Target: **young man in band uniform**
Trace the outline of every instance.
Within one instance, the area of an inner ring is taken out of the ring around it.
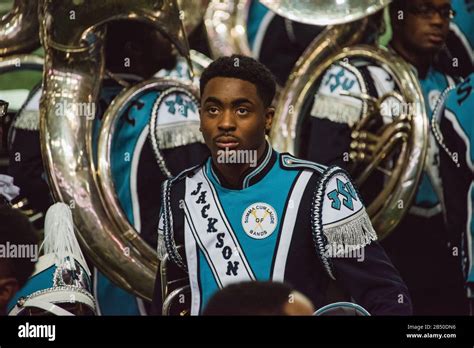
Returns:
[[[358,193],[345,171],[337,167],[327,167],[274,151],[265,138],[272,124],[274,109],[271,105],[275,92],[275,82],[271,73],[261,64],[243,55],[219,58],[203,72],[200,82],[201,92],[201,130],[211,155],[203,164],[192,168],[165,182],[162,187],[162,207],[158,232],[158,253],[161,260],[166,257],[170,267],[175,266],[185,272],[191,289],[190,309],[192,315],[199,315],[212,295],[218,290],[229,284],[252,280],[286,282],[305,295],[318,307],[327,304],[326,292],[331,279],[336,281],[354,300],[375,315],[411,315],[411,303],[406,286],[377,241],[377,237]],[[158,272],[153,301],[154,314],[161,314],[163,302],[161,278]],[[251,153],[255,154],[256,162],[248,161]]]

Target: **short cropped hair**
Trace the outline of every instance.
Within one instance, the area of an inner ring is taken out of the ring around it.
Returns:
[[[206,85],[212,78],[221,77],[235,78],[250,82],[256,86],[257,93],[264,105],[266,107],[270,106],[275,95],[276,89],[276,85],[275,78],[268,68],[261,63],[252,58],[241,55],[231,55],[233,56],[220,57],[209,65],[203,72],[200,79],[200,89],[202,94]]]
[[[229,285],[216,293],[212,296],[204,310],[203,315],[213,316],[217,315],[228,316],[257,315],[285,315],[284,310],[284,306],[289,300],[290,295],[293,291],[291,287],[285,283],[273,282],[254,282],[244,282]]]

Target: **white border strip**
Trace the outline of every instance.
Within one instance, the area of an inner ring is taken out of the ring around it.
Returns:
[[[304,170],[298,179],[292,191],[289,201],[294,206],[290,207],[287,207],[281,232],[279,244],[275,260],[272,277],[272,281],[279,281],[283,282],[284,278],[287,259],[288,254],[295,226],[295,222],[298,214],[300,204],[308,182],[313,174],[314,173],[308,170]]]
[[[184,238],[187,264],[188,269],[188,273],[191,291],[191,315],[199,315],[201,305],[200,300],[200,295],[198,267],[198,254],[196,248],[196,242],[189,228],[185,228]]]

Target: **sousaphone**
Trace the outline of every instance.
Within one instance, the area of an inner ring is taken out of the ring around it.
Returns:
[[[63,114],[57,115],[57,105],[89,105],[97,102],[105,67],[104,44],[107,23],[116,20],[128,20],[139,21],[156,29],[171,41],[181,56],[185,57],[192,72],[189,49],[180,17],[180,10],[176,0],[79,0],[43,0],[40,12],[42,41],[46,52],[43,82],[43,93],[40,106],[41,112],[40,130],[43,156],[50,186],[55,200],[64,202],[71,207],[75,226],[82,247],[97,268],[120,287],[142,298],[151,300],[158,263],[157,254],[139,235],[120,211],[116,199],[109,201],[113,193],[104,191],[104,183],[111,183],[102,175],[108,175],[96,167],[92,139],[93,117],[84,117],[74,112],[74,108],[64,108]],[[181,88],[188,88],[182,83],[176,82]],[[114,115],[109,113],[107,119],[113,119]],[[121,106],[115,103],[116,111]],[[191,88],[190,93],[197,93]]]
[[[247,21],[251,0],[211,0],[206,11],[204,21],[207,33],[210,50],[213,58],[216,59],[221,56],[228,56],[234,54],[240,54],[248,56],[253,56],[247,38]]]
[[[260,0],[264,4],[281,16],[308,24],[329,26],[310,45],[300,58],[293,70],[277,103],[274,124],[271,134],[273,146],[280,151],[285,151],[298,155],[301,149],[299,139],[303,124],[302,108],[309,98],[314,98],[314,87],[329,67],[336,62],[343,64],[353,57],[369,60],[388,70],[398,86],[398,91],[383,95],[377,100],[365,94],[351,96],[362,101],[363,107],[363,116],[352,127],[350,151],[349,155],[351,171],[359,188],[363,190],[372,184],[372,176],[377,172],[384,177],[383,186],[371,201],[367,202],[367,210],[380,239],[388,235],[399,223],[409,208],[421,176],[427,151],[428,127],[423,97],[417,78],[408,64],[387,50],[379,47],[360,45],[361,40],[373,29],[369,25],[368,16],[382,9],[389,4],[390,0],[352,0],[346,1],[320,0],[293,1],[289,0]],[[382,105],[389,100],[395,101],[401,105],[409,105],[410,108],[399,108],[399,112],[390,123],[381,126],[374,130],[373,125],[381,116]]]

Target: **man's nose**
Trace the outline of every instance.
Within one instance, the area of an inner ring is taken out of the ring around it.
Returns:
[[[445,24],[445,23],[449,20],[445,18],[438,12],[440,11],[435,11],[433,15],[431,17],[430,23],[433,25],[437,26],[441,26]]]
[[[231,111],[232,110],[225,110],[222,116],[218,125],[218,128],[223,131],[232,131],[236,129],[235,117]]]

